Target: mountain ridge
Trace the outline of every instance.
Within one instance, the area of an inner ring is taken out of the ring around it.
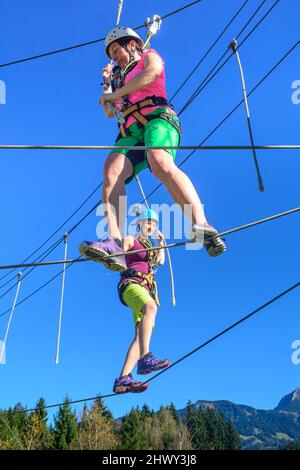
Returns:
[[[257,409],[248,405],[236,404],[230,401],[224,400],[211,401],[207,400],[197,400],[192,406],[203,409],[211,408],[221,413],[225,419],[230,420],[236,428],[240,436],[243,448],[246,449],[271,449],[276,448],[293,441],[300,441],[300,387],[297,387],[294,391],[284,396],[275,408],[267,410],[261,409]],[[184,416],[186,408],[177,412]]]

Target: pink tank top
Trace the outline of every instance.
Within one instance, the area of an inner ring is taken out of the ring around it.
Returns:
[[[138,253],[125,255],[125,259],[127,268],[128,270],[130,268],[143,273],[144,274],[148,274],[149,272],[149,265],[147,261],[147,253],[145,250],[144,252],[140,252]],[[135,238],[133,247],[128,251],[130,251],[142,249],[145,247],[136,239]],[[140,278],[133,277],[130,279],[134,279],[138,282],[142,282]],[[122,275],[121,276],[120,282],[126,278],[126,276]],[[148,291],[149,289],[147,285],[146,284],[145,287]]]
[[[128,100],[132,103],[135,103],[144,99],[149,96],[155,95],[160,97],[167,98],[165,83],[165,72],[164,63],[160,55],[153,49],[150,49],[142,54],[141,58],[135,67],[127,74],[125,79],[125,83],[127,83],[144,70],[144,61],[146,56],[150,53],[154,53],[161,59],[162,63],[162,70],[160,75],[152,84],[148,86],[133,92],[127,95]],[[161,106],[154,106],[152,107],[143,108],[140,112],[143,116],[150,113]],[[126,128],[136,121],[134,117],[130,116],[126,123]]]
[[[147,252],[146,251],[142,252],[125,255],[125,259],[127,267],[141,272],[145,274],[149,274],[149,265],[147,261]],[[135,238],[133,246],[129,251],[139,250],[144,248],[144,246],[136,239]]]

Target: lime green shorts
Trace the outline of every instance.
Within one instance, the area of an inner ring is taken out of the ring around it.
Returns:
[[[142,309],[146,303],[150,301],[153,302],[155,301],[153,299],[147,290],[147,289],[143,287],[136,283],[132,283],[125,289],[122,295],[122,299],[127,306],[131,308],[133,315],[135,325],[140,322],[143,316]],[[154,328],[154,323],[153,326]]]
[[[130,135],[118,138],[115,145],[120,147],[125,146],[178,146],[180,139],[180,135],[178,131],[171,123],[164,119],[157,117],[159,118],[150,120],[146,126],[143,126],[136,122],[129,126],[128,130]],[[139,150],[132,150],[120,149],[120,153],[126,155],[133,165],[134,171],[132,175],[124,182],[127,184],[141,171],[148,167],[147,156],[147,151]],[[158,115],[166,111],[180,128],[179,120],[172,113],[164,108],[158,108],[146,116]],[[176,150],[166,149],[166,150],[175,160]]]

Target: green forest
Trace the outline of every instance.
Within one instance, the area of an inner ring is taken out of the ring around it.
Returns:
[[[147,406],[132,408],[130,412],[120,419],[115,419],[100,397],[94,400],[90,406],[85,405],[79,415],[71,408],[70,401],[66,396],[64,403],[59,407],[50,424],[44,398],[39,399],[34,411],[27,412],[25,407],[19,404],[12,408],[0,411],[0,449],[19,450],[186,450],[211,450],[224,449],[233,450],[241,448],[239,436],[231,422],[224,420],[221,414],[211,409],[201,410],[194,407],[190,401],[187,405],[184,416],[179,416],[173,404],[165,407],[161,406],[158,411],[153,411]]]

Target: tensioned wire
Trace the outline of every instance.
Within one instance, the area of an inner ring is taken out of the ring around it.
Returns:
[[[266,302],[248,314],[221,331],[185,355],[181,357],[172,364],[159,372],[143,383],[148,383],[154,380],[159,376],[168,371],[173,367],[177,365],[181,362],[218,339],[226,334],[230,331],[243,323],[247,321],[252,317],[260,312],[269,306],[293,291],[300,286],[300,281],[299,281]],[[122,394],[109,393],[111,394],[99,395],[92,397],[85,398],[69,401],[68,399],[68,404],[76,404],[84,402],[92,401],[92,400],[108,398],[116,396],[122,396]],[[33,412],[37,410],[37,408],[29,408],[31,409],[13,410],[6,412],[0,413],[0,417],[8,415],[14,413],[18,414],[23,413]],[[63,406],[65,402],[47,405],[46,404],[45,409],[53,408]]]
[[[300,40],[299,39],[280,59],[269,71],[252,89],[249,93],[248,97],[255,92],[258,87],[271,75],[276,69],[300,44]],[[207,136],[200,144],[202,146],[204,142],[210,138],[223,124],[239,107],[243,103],[242,99],[238,105],[234,107],[232,111],[226,115],[223,119]],[[61,272],[54,276],[36,290],[31,294],[21,301],[19,304],[24,302],[49,284],[61,274]],[[197,150],[193,150],[179,165],[180,168]],[[155,187],[147,197],[149,198],[152,195],[163,185],[161,183]],[[6,310],[0,317],[7,313]],[[141,205],[142,203],[145,201],[141,201]],[[67,267],[69,267],[73,264],[71,264]]]
[[[6,67],[17,64],[34,60],[53,55],[65,52],[83,47],[105,41],[105,37],[103,37],[98,39],[78,44],[48,52],[21,59],[15,60],[2,64],[0,64],[0,68],[2,67]],[[161,19],[165,19],[170,17],[182,11],[199,3],[204,0],[197,0],[173,11],[161,17]],[[146,26],[143,24],[138,26],[134,27],[135,30],[140,30]]]
[[[262,2],[260,6],[259,6],[251,17],[247,22],[240,32],[236,37],[238,38],[242,33],[248,25],[252,20],[256,14],[263,4],[265,2]],[[118,14],[118,19],[121,12],[122,4],[122,2],[119,3]],[[244,3],[241,8],[233,18],[234,19],[239,12],[243,7],[246,4]],[[25,261],[31,257],[32,255],[28,256]],[[229,25],[228,24],[224,31],[225,33],[225,31]],[[97,188],[93,191],[96,191],[97,190],[99,186],[97,186]],[[36,250],[37,252],[43,245]],[[62,241],[63,237],[62,236],[60,240]],[[6,277],[9,273],[8,273],[4,276]],[[48,239],[45,243],[43,244],[47,243]],[[52,238],[53,234],[50,238]],[[73,216],[72,214],[71,218]],[[57,232],[59,230],[58,228]],[[34,251],[33,255],[35,253]],[[89,197],[88,200],[90,197],[89,195]],[[249,35],[248,36],[249,38]],[[215,42],[216,44],[216,41]]]
[[[270,221],[296,213],[300,211],[300,206],[292,209],[261,219],[224,231],[210,237],[208,239],[214,239],[218,237],[223,237],[233,233],[235,233]],[[49,261],[33,264],[35,263],[31,263],[23,265],[4,265],[0,266],[0,270],[3,269],[19,268],[33,266],[46,266],[62,264],[69,263],[73,264],[78,262],[97,261],[97,257],[95,254],[95,258],[90,257],[88,258],[79,258],[68,260]],[[158,247],[144,248],[135,250],[131,250],[126,252],[121,251],[101,258],[102,260],[106,260],[113,257],[118,257],[126,255],[139,253],[143,252],[160,250],[162,246],[156,246]],[[172,248],[182,246],[195,243],[196,240],[185,240],[187,241],[173,243],[164,245],[164,248]]]

